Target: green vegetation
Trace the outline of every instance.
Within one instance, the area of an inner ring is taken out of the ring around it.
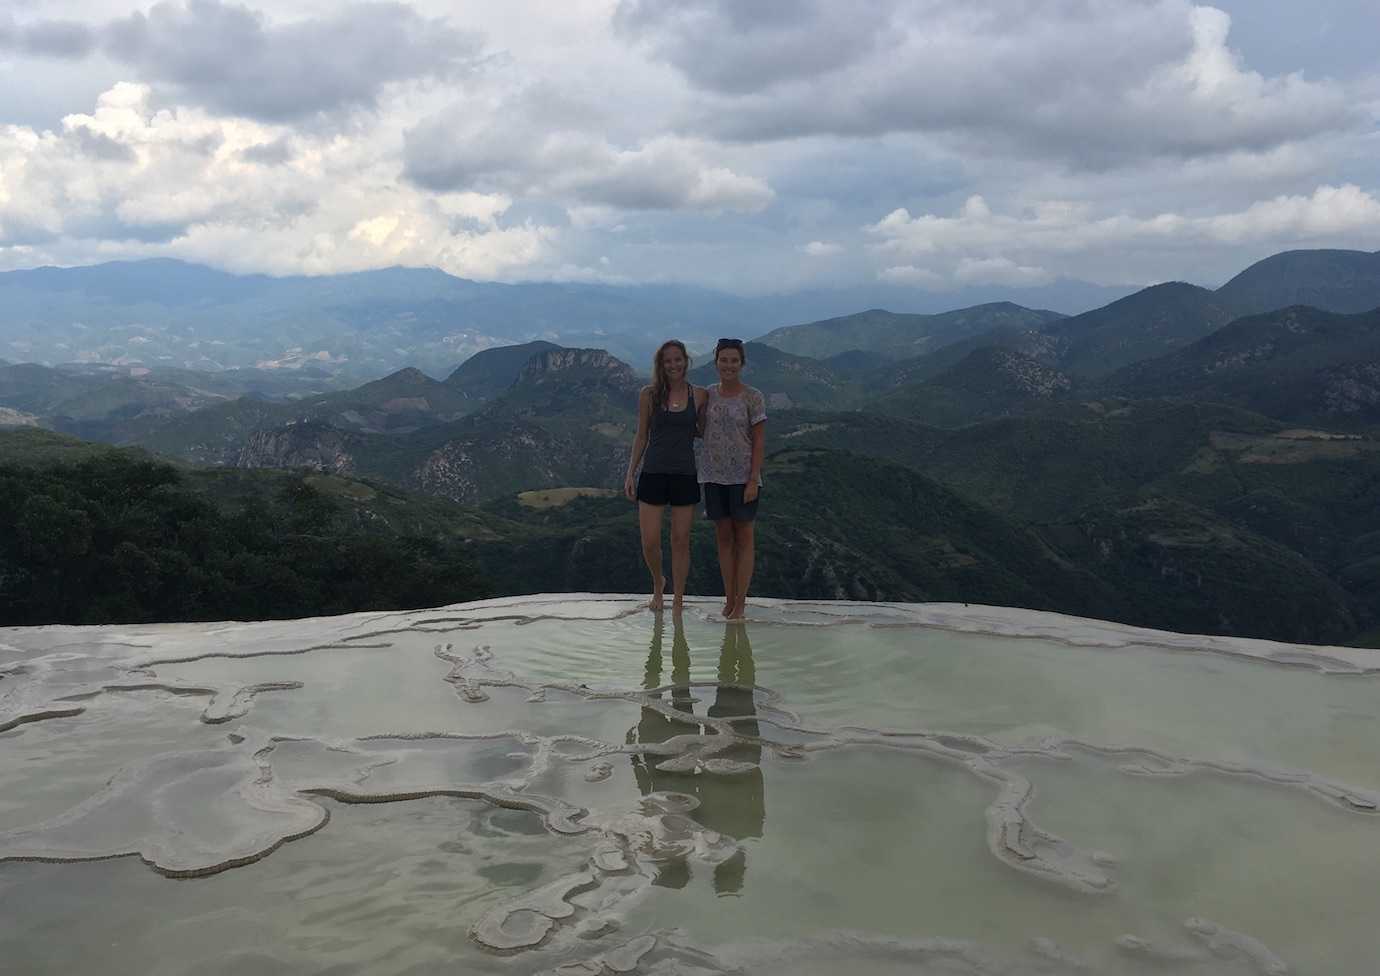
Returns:
[[[1294,423],[1320,423],[1357,430],[1380,425],[1380,308],[1363,314],[1343,315],[1300,306],[1238,320],[1170,356],[1133,364],[1107,379],[1107,389],[1126,396],[1172,396],[1228,403]]]
[[[1296,307],[1229,322],[1241,308],[1284,292],[1335,305],[1371,300],[1380,254],[1300,251],[1263,262],[1217,292],[1181,283],[1162,284],[1071,319],[1000,303],[929,317],[873,312],[778,330],[749,347],[748,381],[773,398],[754,593],[778,597],[965,601],[1045,608],[1170,629],[1325,642],[1380,643],[1380,310],[1349,316]],[[645,590],[633,507],[610,489],[621,482],[642,377],[606,351],[535,343],[480,352],[441,383],[409,368],[352,390],[274,402],[250,395],[190,411],[228,392],[183,370],[138,379],[109,367],[0,366],[0,408],[96,436],[134,441],[180,460],[248,468],[174,468],[136,451],[116,451],[27,428],[0,435],[0,604],[5,622],[98,621],[286,616],[451,602],[485,593]],[[331,315],[354,322],[392,321],[414,287],[438,301],[423,317],[436,326],[462,293],[479,300],[483,291],[434,273],[389,272],[313,284],[338,300]],[[712,526],[700,520],[693,529],[692,593],[719,592]],[[396,351],[402,332],[377,334]],[[691,376],[712,383],[710,363]],[[214,275],[197,286],[232,286]]]
[[[746,344],[747,365],[742,377],[745,382],[760,389],[767,395],[769,408],[787,405],[819,409],[835,409],[849,406],[860,398],[862,388],[856,381],[842,377],[827,364],[812,358],[790,354],[760,342],[750,342]],[[718,382],[718,374],[712,361],[707,361],[690,372],[689,381],[697,386],[707,386]]]
[[[1380,441],[1304,434],[1259,415],[1223,406],[1165,401],[1092,401],[1047,413],[1005,419],[950,431],[856,414],[787,413],[776,417],[777,437],[792,445],[846,448],[912,467],[1036,535],[1059,558],[1088,571],[1119,595],[1115,619],[1169,629],[1307,641],[1351,641],[1380,618]]]
[[[787,450],[771,455],[766,466],[753,593],[799,599],[935,600],[983,602],[1108,616],[1116,610],[1115,598],[1094,578],[1051,558],[1038,538],[913,471],[841,452],[817,450]],[[476,553],[500,592],[602,591],[641,592],[648,588],[647,572],[641,561],[634,507],[622,498],[576,498],[560,508],[530,509],[509,498],[485,505],[485,511],[527,531],[476,545]],[[700,518],[692,529],[691,593],[722,593],[712,524]]]
[[[578,487],[566,487],[553,489],[524,491],[517,494],[518,502],[527,507],[536,509],[560,507],[579,497],[607,498],[619,495],[616,490],[604,488]]]
[[[436,605],[487,596],[461,538],[426,531],[420,519],[400,526],[384,518],[369,518],[349,494],[300,474],[230,472],[232,484],[219,485],[216,471],[193,476],[136,452],[90,449],[45,432],[0,433],[0,496],[8,502],[0,512],[0,605],[6,625],[289,618],[363,610]]]
[[[1041,330],[1059,343],[1059,367],[1077,376],[1103,376],[1126,364],[1164,355],[1207,335],[1226,324],[1234,317],[1233,310],[1208,289],[1181,282],[1171,282],[1150,287],[1098,309],[1053,323]]]
[[[493,347],[476,353],[453,370],[445,380],[446,385],[462,392],[470,398],[481,401],[492,399],[500,395],[510,387],[528,361],[536,354],[561,347],[553,343],[540,340],[522,344]]]
[[[983,420],[1026,413],[1071,398],[1072,381],[1066,375],[1032,358],[1009,349],[977,348],[948,370],[923,381],[908,382],[866,403],[866,408],[940,427],[961,427]]]

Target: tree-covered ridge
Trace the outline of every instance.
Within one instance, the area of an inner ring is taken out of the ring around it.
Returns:
[[[1037,535],[1052,551],[1111,585],[1123,602],[1112,618],[1170,629],[1265,636],[1286,640],[1351,642],[1380,626],[1380,440],[1301,429],[1232,407],[1170,401],[1095,400],[946,431],[907,420],[860,413],[789,412],[775,416],[775,436],[792,445],[850,450],[913,468]]]
[[[746,346],[747,362],[743,375],[744,382],[760,389],[767,395],[769,408],[796,407],[828,409],[849,406],[860,398],[863,387],[852,378],[840,374],[828,363],[815,358],[793,355],[761,342],[747,342]],[[718,382],[718,374],[710,355],[705,355],[702,364],[694,367],[688,376],[690,382],[699,386],[708,386]]]
[[[1340,313],[1359,313],[1380,307],[1380,251],[1372,252],[1332,249],[1308,249],[1281,252],[1253,264],[1217,290],[1218,297],[1241,315],[1258,314],[1295,305],[1306,305]]]
[[[1083,406],[1085,418],[1029,415],[950,432],[866,413],[777,413],[767,465],[753,594],[772,597],[973,602],[1047,609],[1173,630],[1337,643],[1365,641],[1380,623],[1380,452],[1372,441],[1312,438],[1255,415],[1223,408],[1141,402]],[[622,497],[572,497],[563,505],[532,509],[511,493],[475,508],[377,483],[312,473],[264,470],[178,469],[139,454],[27,430],[0,435],[0,489],[16,502],[0,514],[0,623],[260,618],[442,604],[481,595],[571,591],[640,592],[647,586],[633,506]],[[712,525],[700,518],[693,527],[691,593],[720,592]]]
[[[997,302],[936,314],[907,314],[875,309],[820,321],[778,328],[760,337],[757,341],[795,355],[824,359],[855,350],[878,352],[894,360],[918,356],[953,342],[997,329],[1035,329],[1063,318],[1060,313],[1027,308],[1008,302]]]
[[[488,595],[460,536],[442,534],[414,519],[392,524],[347,501],[318,479],[299,473],[259,473],[250,492],[213,484],[137,452],[87,448],[44,432],[0,433],[0,529],[0,622],[7,625],[292,618],[370,609],[433,606]]]
[[[1107,389],[1128,396],[1172,396],[1228,403],[1293,423],[1322,423],[1356,429],[1380,426],[1380,307],[1362,314],[1345,315],[1299,306],[1240,319],[1170,355],[1128,366],[1106,380]]]

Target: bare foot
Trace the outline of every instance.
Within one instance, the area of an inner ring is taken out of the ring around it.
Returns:
[[[653,611],[660,611],[663,609],[664,601],[662,590],[655,591],[648,603],[648,607]]]
[[[730,600],[726,601],[721,611],[722,616],[726,619],[730,618],[734,609],[734,603]]]
[[[682,597],[677,596],[673,600],[673,606],[672,604],[673,613],[682,613],[684,606]]]
[[[745,615],[746,605],[745,601],[736,604],[730,613],[726,615],[727,619],[738,620],[746,620]]]

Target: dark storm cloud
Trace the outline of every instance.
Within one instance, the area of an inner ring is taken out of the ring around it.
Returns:
[[[457,74],[473,63],[479,52],[479,40],[440,21],[428,19],[402,3],[375,3],[344,6],[328,18],[273,26],[251,8],[212,0],[190,0],[184,5],[161,2],[149,10],[111,23],[104,31],[106,52],[137,67],[148,78],[173,83],[189,95],[217,110],[273,121],[287,120],[343,107],[373,104],[382,86],[395,81]]]
[[[392,82],[431,77],[452,77],[472,66],[480,54],[480,40],[439,20],[425,18],[403,3],[385,2],[342,5],[328,17],[284,24],[270,23],[261,13],[246,6],[214,0],[188,0],[184,3],[163,2],[95,29],[69,22],[45,21],[0,25],[0,46],[31,56],[81,58],[97,50],[138,70],[141,80],[170,83],[183,95],[215,110],[271,121],[285,121],[346,107],[374,105],[382,87]]]
[[[1099,169],[1154,155],[1189,157],[1238,150],[1256,151],[1360,124],[1360,113],[1338,86],[1290,77],[1263,77],[1239,61],[1227,42],[1228,19],[1218,11],[1177,0],[1022,0],[994,8],[937,3],[791,4],[790,13],[774,2],[742,24],[730,0],[624,0],[616,22],[703,92],[698,105],[681,122],[682,128],[715,138],[748,143],[823,135],[850,138],[905,132],[942,134],[969,151],[997,151],[1030,158],[1056,158],[1082,168]]]
[[[708,0],[702,3],[679,0],[621,0],[614,16],[614,27],[625,36],[643,42],[703,89],[738,94],[789,80],[824,75],[885,47],[894,36],[891,23],[895,0],[853,0],[847,4],[825,0]]]
[[[51,20],[21,25],[9,24],[0,24],[0,51],[9,50],[29,56],[65,58],[81,58],[90,54],[96,43],[96,33],[84,24],[71,21]]]

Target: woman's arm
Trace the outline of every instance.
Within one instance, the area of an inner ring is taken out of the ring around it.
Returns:
[[[751,456],[751,465],[747,483],[744,489],[744,502],[751,502],[756,498],[759,490],[759,480],[764,457],[765,437],[765,419],[752,425],[751,430],[752,451]]]
[[[635,500],[636,488],[634,481],[634,474],[642,459],[647,444],[651,402],[651,387],[645,387],[640,391],[638,406],[638,424],[624,483],[624,494],[630,500]]]
[[[707,411],[708,393],[707,389],[697,386],[694,390],[696,413],[696,428],[693,436],[703,438],[707,417]]]

